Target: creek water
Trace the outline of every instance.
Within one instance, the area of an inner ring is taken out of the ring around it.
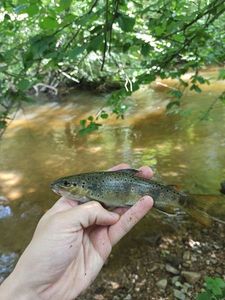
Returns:
[[[50,183],[56,178],[72,174],[97,170],[104,170],[124,161],[135,167],[146,165],[152,166],[158,178],[164,182],[176,185],[181,189],[195,195],[196,206],[210,214],[225,221],[225,196],[220,195],[219,190],[221,181],[225,180],[225,105],[218,100],[210,113],[210,120],[200,121],[201,117],[214,100],[225,88],[225,81],[214,81],[209,85],[202,85],[202,93],[198,94],[190,91],[185,92],[182,103],[181,113],[173,114],[168,114],[165,108],[170,98],[168,91],[178,84],[173,80],[168,80],[151,86],[145,86],[135,93],[126,103],[130,105],[125,120],[117,120],[113,118],[105,122],[100,130],[83,137],[79,136],[78,131],[79,120],[96,113],[104,103],[106,97],[84,92],[73,92],[66,96],[60,101],[49,101],[42,99],[18,112],[16,118],[9,126],[0,144],[0,195],[7,200],[2,202],[0,218],[0,266],[3,270],[0,275],[5,276],[10,270],[16,257],[23,251],[31,238],[40,216],[59,198],[49,188]],[[119,251],[121,260],[126,256],[126,247],[138,247],[148,239],[169,230],[175,230],[172,221],[164,217],[154,217],[149,214],[123,241],[115,251]],[[188,218],[186,224],[193,226],[199,226],[198,219]],[[203,74],[209,77],[216,77],[216,70]]]

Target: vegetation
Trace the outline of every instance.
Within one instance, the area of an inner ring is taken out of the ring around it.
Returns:
[[[118,117],[123,117],[127,107],[123,102],[124,98],[139,88],[141,84],[149,83],[155,80],[157,76],[163,79],[170,77],[179,79],[180,87],[172,92],[173,99],[168,108],[180,105],[184,88],[190,88],[198,93],[202,92],[199,84],[209,83],[204,77],[199,75],[199,70],[206,65],[218,65],[223,66],[225,59],[225,0],[153,0],[149,1],[133,0],[129,1],[121,0],[85,0],[2,0],[0,6],[0,130],[5,128],[9,111],[20,106],[23,101],[30,101],[30,91],[38,91],[41,87],[56,93],[58,85],[81,85],[85,82],[99,83],[113,81],[121,83],[122,88],[110,94],[107,104]],[[100,126],[99,122],[109,116],[103,108],[99,114],[81,122],[82,132],[95,130]],[[181,79],[181,75],[191,70],[195,72],[190,81],[186,82]],[[223,69],[219,75],[221,79],[225,79],[225,72]],[[225,102],[225,92],[217,99]]]
[[[225,299],[225,282],[224,280],[220,278],[216,278],[206,277],[205,280],[205,287],[206,291],[203,292],[198,295],[197,300],[221,300]]]

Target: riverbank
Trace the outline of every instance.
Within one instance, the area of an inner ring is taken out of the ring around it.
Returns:
[[[215,222],[211,228],[198,227],[193,229],[191,225],[189,229],[183,230],[182,234],[168,234],[152,239],[146,240],[146,243],[140,247],[130,248],[127,249],[127,256],[132,258],[120,265],[118,269],[112,272],[110,267],[117,258],[113,253],[108,262],[104,267],[100,275],[90,288],[78,299],[81,300],[104,300],[108,299],[119,300],[131,300],[135,299],[152,300],[170,300],[174,299],[187,300],[191,300],[196,299],[196,295],[202,290],[205,276],[225,278],[225,255],[224,251],[225,245],[225,226]]]

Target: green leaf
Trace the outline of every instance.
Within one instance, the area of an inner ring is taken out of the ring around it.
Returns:
[[[2,129],[6,128],[7,122],[4,120],[0,120],[0,129]]]
[[[17,86],[19,90],[24,91],[28,90],[30,88],[31,84],[29,80],[25,79],[21,79],[18,83]]]
[[[129,15],[120,14],[119,18],[118,19],[118,23],[121,29],[125,32],[130,32],[132,31],[135,24],[135,18],[128,16]]]
[[[31,17],[39,13],[39,6],[36,4],[34,3],[30,5],[28,4],[23,4],[18,6],[14,9],[15,13],[20,14],[26,13]]]
[[[100,117],[103,119],[107,119],[109,115],[104,111],[102,111]]]
[[[188,82],[184,81],[183,79],[179,78],[179,82],[185,87],[188,87]]]
[[[172,40],[182,43],[183,43],[185,39],[184,35],[180,34],[176,34],[178,35],[174,35],[172,38]]]
[[[103,125],[95,122],[93,122],[91,121],[87,126],[82,128],[82,129],[79,130],[79,134],[82,136],[83,136],[99,129],[100,125],[101,126]]]
[[[0,53],[0,63],[4,63],[5,61],[5,60],[4,56]]]
[[[176,100],[177,101],[173,101],[169,103],[168,104],[166,108],[168,110],[169,110],[174,107],[179,107],[180,105],[180,101]]]
[[[143,56],[147,56],[149,54],[151,47],[148,43],[144,43],[143,45],[142,43],[141,49],[141,53]]]
[[[90,42],[87,48],[89,52],[90,51],[94,51],[99,50],[102,48],[103,44],[103,35],[99,35],[94,37],[93,37]]]
[[[72,1],[73,0],[60,0],[60,4],[58,5],[60,5],[60,9],[63,10],[69,9],[71,5]]]
[[[197,296],[197,300],[213,300],[214,299],[212,295],[210,294],[212,293],[207,292],[203,292]]]
[[[80,120],[80,126],[83,128],[87,127],[86,126],[86,120],[84,119],[82,120]]]
[[[156,78],[155,74],[147,74],[145,73],[143,74],[138,77],[138,82],[142,84],[147,83],[149,83],[155,80]]]
[[[164,34],[165,28],[161,26],[157,26],[159,27],[155,27],[154,30],[156,35],[158,36],[162,35],[163,32]]]
[[[35,4],[34,4],[30,6],[26,9],[25,9],[24,13],[25,12],[31,17],[39,13],[39,6]]]
[[[201,84],[202,84],[206,83],[206,79],[204,77],[197,75],[199,76],[196,76],[194,77],[196,81],[197,81]]]
[[[74,59],[78,57],[77,56],[83,53],[86,48],[86,46],[84,45],[82,46],[77,46],[75,47],[69,51],[68,52],[68,56],[70,59]]]
[[[42,29],[47,30],[52,29],[56,29],[58,26],[59,25],[57,21],[52,17],[48,16],[40,20],[39,24]]]
[[[131,47],[131,43],[127,42],[128,43],[123,44],[123,53],[126,53],[129,49]]]
[[[193,90],[198,93],[201,93],[202,91],[197,85],[193,84],[190,88],[190,90]]]
[[[94,117],[93,116],[89,116],[88,119],[88,120],[92,122],[94,119]]]
[[[100,9],[94,13],[93,12],[88,14],[83,15],[77,22],[77,24],[84,26],[86,26],[88,24],[93,24],[94,21],[97,20],[103,11],[103,9]]]
[[[11,19],[10,15],[6,13],[4,16],[4,21],[11,21]]]
[[[225,281],[223,279],[219,278],[215,278],[215,284],[222,289],[225,289]]]
[[[225,287],[225,283],[222,279],[218,278],[205,277],[207,278],[205,280],[206,284],[206,288],[212,292],[215,296],[221,296],[223,295],[222,288],[224,288]]]
[[[173,90],[169,92],[171,93],[170,94],[177,98],[181,98],[183,94],[180,90]]]
[[[221,69],[219,72],[218,79],[220,80],[224,80],[225,78],[225,69]]]
[[[219,100],[223,103],[225,104],[225,91],[219,96]]]

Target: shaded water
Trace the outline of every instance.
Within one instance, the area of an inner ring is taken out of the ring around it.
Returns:
[[[225,89],[225,82],[217,81],[209,86],[204,86],[201,95],[189,92],[184,96],[183,109],[184,115],[169,115],[164,111],[170,97],[165,89],[145,87],[133,95],[133,101],[127,100],[131,105],[125,121],[109,120],[103,128],[89,136],[81,137],[77,134],[77,128],[80,119],[97,112],[98,107],[102,106],[103,98],[89,93],[76,93],[68,96],[62,103],[58,102],[45,103],[29,106],[17,114],[17,118],[10,125],[0,145],[0,195],[10,200],[7,204],[11,210],[11,216],[6,216],[0,220],[0,253],[21,253],[29,241],[40,216],[54,203],[57,198],[49,189],[49,184],[56,178],[75,173],[106,169],[121,162],[130,163],[134,168],[143,165],[151,165],[163,181],[176,185],[192,194],[205,194],[214,196],[196,197],[196,205],[215,216],[225,219],[225,197],[219,195],[219,186],[221,181],[225,179],[225,106],[218,101],[210,115],[213,120],[198,122],[199,118],[212,102]],[[121,257],[125,256],[127,244],[134,248],[141,243],[145,243],[147,239],[169,230],[174,230],[171,222],[163,217],[154,222],[150,214],[130,234],[119,246]],[[165,83],[173,87],[176,82],[167,80]],[[196,221],[190,220],[194,225],[199,226]]]

